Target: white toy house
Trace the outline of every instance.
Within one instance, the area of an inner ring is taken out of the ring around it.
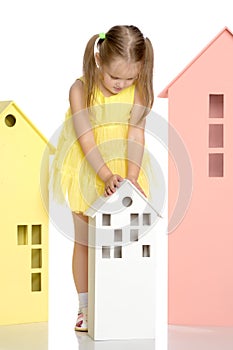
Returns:
[[[89,216],[89,255],[88,272],[89,276],[88,283],[89,296],[88,305],[88,321],[89,335],[95,340],[128,339],[154,339],[156,335],[156,323],[160,321],[156,316],[156,295],[157,281],[156,277],[157,263],[157,246],[158,232],[156,223],[160,221],[160,216],[145,197],[128,180],[124,180],[119,188],[111,197],[101,197],[84,213]]]

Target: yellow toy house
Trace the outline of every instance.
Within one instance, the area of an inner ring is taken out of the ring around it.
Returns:
[[[48,317],[48,215],[46,210],[48,198],[47,187],[49,172],[49,154],[54,153],[53,148],[13,101],[0,102],[0,195],[0,315],[0,325],[15,324],[47,321]],[[42,157],[43,161],[43,168],[41,173]]]

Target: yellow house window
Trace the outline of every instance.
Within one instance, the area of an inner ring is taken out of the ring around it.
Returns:
[[[27,225],[18,225],[17,228],[17,244],[20,245],[27,245],[28,243],[28,232]]]
[[[5,124],[9,127],[13,127],[16,123],[16,118],[11,114],[10,114],[6,116],[5,119]]]
[[[31,252],[31,268],[41,268],[42,266],[42,249],[32,249]]]
[[[40,244],[41,244],[41,225],[32,225],[32,243],[33,245]]]
[[[31,278],[31,288],[32,292],[36,292],[37,290],[37,292],[41,291],[41,273],[32,273]]]
[[[17,244],[20,246],[24,246],[29,245],[29,249],[31,247],[28,251],[28,247],[25,251],[25,254],[31,254],[31,270],[32,268],[31,275],[31,292],[41,292],[42,264],[42,251],[43,253],[42,246],[42,225],[38,224],[32,225],[26,225],[22,224],[17,226]],[[25,273],[27,273],[28,269],[26,265],[25,269]]]

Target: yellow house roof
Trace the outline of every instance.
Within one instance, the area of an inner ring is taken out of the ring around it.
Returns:
[[[8,108],[12,107],[18,111],[22,117],[27,122],[40,138],[44,141],[47,146],[48,144],[50,154],[54,154],[55,152],[55,147],[51,144],[48,141],[43,135],[35,126],[20,109],[16,104],[14,101],[0,101],[0,119],[2,114],[2,113],[6,111]]]

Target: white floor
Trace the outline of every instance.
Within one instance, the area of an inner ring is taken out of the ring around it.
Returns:
[[[54,350],[58,349],[81,350],[142,350],[167,350],[165,349],[155,349],[155,342],[150,340],[130,341],[117,341],[95,342],[85,333],[79,333],[66,329],[62,334],[60,331],[56,334],[50,335],[47,323],[33,323],[35,324],[4,326],[0,326],[0,350]],[[220,327],[212,328],[189,327],[177,326],[169,326],[168,335],[168,350],[233,350],[233,328],[224,328]]]

